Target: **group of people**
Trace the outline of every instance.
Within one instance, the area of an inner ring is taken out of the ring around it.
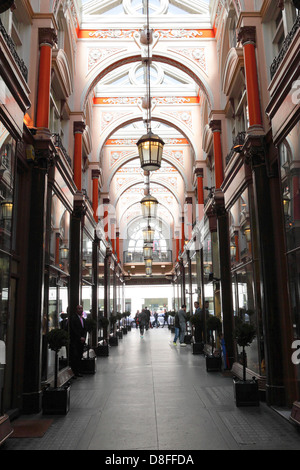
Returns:
[[[150,328],[154,327],[158,328],[160,325],[158,319],[158,314],[155,310],[154,315],[154,321],[151,325],[151,313],[149,309],[145,306],[140,313],[139,310],[138,310],[135,316],[136,328],[139,328],[141,337],[143,337],[145,329],[147,330]],[[165,322],[168,326],[168,314],[165,310],[164,317],[164,322],[162,326],[163,329]]]
[[[187,317],[186,312],[186,306],[184,303],[179,311],[179,312],[175,314],[175,319],[174,323],[175,329],[175,335],[173,340],[173,344],[177,346],[177,340],[179,339],[180,346],[185,347],[186,345],[185,341]],[[205,302],[205,306],[202,310],[198,301],[194,302],[195,311],[194,313],[200,315],[200,322],[197,329],[198,329],[197,333],[199,337],[196,339],[200,342],[202,341],[204,324],[204,316],[205,312],[208,308],[208,302]]]

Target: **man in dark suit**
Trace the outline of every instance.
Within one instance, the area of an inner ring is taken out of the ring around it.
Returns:
[[[85,321],[83,317],[83,307],[79,304],[76,309],[76,312],[71,315],[70,322],[70,365],[75,376],[76,377],[81,377],[80,371],[80,367],[81,361],[83,354],[84,346],[86,338],[86,333]]]

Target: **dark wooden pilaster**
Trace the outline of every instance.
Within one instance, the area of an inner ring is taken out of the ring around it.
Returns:
[[[22,395],[24,413],[38,413],[41,409],[41,373],[42,329],[44,282],[45,249],[47,194],[48,169],[52,163],[52,159],[54,154],[50,139],[45,135],[45,140],[36,140],[35,147],[35,156],[31,163],[31,185],[30,206],[29,225],[28,254],[27,283],[26,318],[25,327],[24,370],[23,394]]]
[[[71,214],[70,227],[70,292],[69,311],[69,315],[75,312],[76,308],[81,302],[81,286],[82,264],[82,236],[84,217],[86,210],[86,206],[83,197],[80,192],[75,196],[73,213]]]
[[[224,196],[221,190],[215,190],[213,197],[213,202],[212,206],[216,216],[217,224],[218,244],[219,256],[220,278],[221,302],[223,319],[223,331],[227,354],[230,367],[231,367],[234,361],[234,351],[233,330],[234,326],[233,321],[232,286],[230,256],[230,246],[228,220],[228,214],[225,208]]]
[[[266,378],[266,396],[267,404],[274,405],[283,406],[286,402],[283,374],[283,355],[281,331],[280,325],[281,323],[280,317],[281,315],[278,298],[278,293],[281,287],[278,284],[276,273],[277,269],[276,262],[274,237],[275,229],[272,216],[272,204],[270,188],[270,170],[267,159],[265,137],[262,135],[247,135],[244,147],[244,155],[247,163],[251,166],[253,174],[254,200],[258,236],[259,256],[259,265],[261,281],[261,290],[262,312],[265,348]]]

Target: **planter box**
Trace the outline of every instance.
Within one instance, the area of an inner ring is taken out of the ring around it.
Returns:
[[[251,380],[247,380],[245,381],[241,380],[234,376],[233,381],[234,393],[234,397],[236,402],[236,406],[259,406],[259,398],[258,383],[255,379]]]
[[[193,343],[193,354],[204,354],[204,343],[202,342],[198,343]]]
[[[115,336],[111,336],[110,338],[109,336],[109,342],[110,346],[118,346],[118,339],[117,335],[115,338]]]
[[[99,345],[95,348],[95,352],[97,356],[98,357],[105,357],[109,356],[109,346],[107,345]]]
[[[70,386],[59,388],[48,388],[43,392],[42,401],[42,407],[44,415],[60,415],[67,414],[70,408]]]
[[[187,344],[191,344],[192,336],[191,334],[186,334],[184,338],[184,343]]]
[[[209,371],[221,371],[222,369],[222,360],[221,356],[207,355],[206,356],[206,370]]]
[[[81,373],[88,374],[95,374],[96,370],[96,358],[94,357],[92,358],[84,358],[81,360],[81,364],[80,369]]]

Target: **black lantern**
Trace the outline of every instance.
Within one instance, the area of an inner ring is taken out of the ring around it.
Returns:
[[[157,214],[157,209],[158,203],[157,199],[154,196],[148,195],[141,200],[142,211],[143,217],[148,218],[155,218]]]
[[[293,0],[293,3],[296,9],[300,9],[300,0]]]
[[[151,129],[149,132],[141,137],[137,143],[141,163],[141,167],[145,170],[150,171],[154,171],[160,168],[162,158],[164,142],[158,135],[152,133]]]
[[[65,244],[64,246],[60,248],[60,254],[61,260],[67,260],[69,255],[69,249]]]
[[[151,259],[152,259],[153,255],[153,247],[151,245],[147,244],[145,244],[143,248],[143,250],[144,260]]]
[[[154,239],[154,229],[151,228],[149,224],[147,228],[142,230],[143,234],[144,242],[147,243],[152,243]]]
[[[146,272],[146,276],[151,276],[152,274],[152,267],[147,267],[145,268]]]
[[[0,5],[0,13],[3,13],[4,12],[13,6],[14,2],[14,0],[2,0]]]
[[[5,200],[1,202],[2,214],[2,219],[5,220],[10,220],[12,219],[13,207],[13,202],[10,200]]]

